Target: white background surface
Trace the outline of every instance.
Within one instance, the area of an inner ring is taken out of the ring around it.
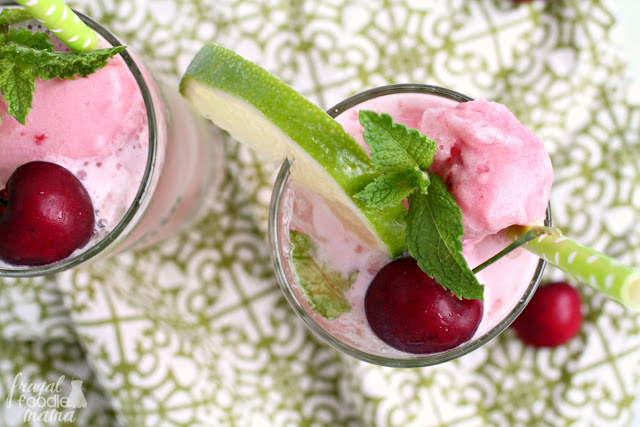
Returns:
[[[628,59],[630,74],[632,79],[636,85],[636,89],[640,84],[640,0],[614,0],[618,10],[622,33],[623,41],[623,46]]]

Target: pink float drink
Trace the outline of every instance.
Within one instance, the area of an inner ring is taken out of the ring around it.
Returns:
[[[197,218],[206,199],[221,181],[223,156],[220,135],[217,130],[204,122],[180,96],[172,83],[165,79],[156,80],[139,59],[128,49],[110,60],[108,65],[83,79],[37,81],[33,105],[24,126],[8,115],[6,105],[0,105],[0,182],[3,187],[14,170],[21,165],[35,161],[44,161],[59,164],[73,173],[82,183],[91,197],[95,215],[95,228],[89,243],[61,261],[35,267],[17,266],[0,262],[0,276],[34,276],[59,272],[87,261],[106,257],[128,249],[147,247],[176,232]],[[99,35],[101,47],[122,45],[113,35],[93,20],[78,14]],[[19,26],[29,25],[34,31],[42,30],[35,19]],[[52,37],[56,51],[65,49],[64,45]]]
[[[425,366],[444,362],[466,354],[487,342],[507,328],[525,306],[537,286],[544,268],[544,261],[524,250],[514,251],[477,274],[478,278],[485,286],[483,317],[472,338],[458,347],[438,353],[416,354],[401,351],[386,344],[372,330],[365,314],[364,301],[368,287],[380,269],[391,261],[386,254],[370,247],[360,240],[318,194],[288,179],[288,164],[284,164],[276,183],[270,214],[270,233],[273,260],[280,284],[291,305],[313,332],[332,346],[362,360],[389,366]],[[358,120],[358,111],[362,109],[388,113],[396,121],[424,132],[440,146],[430,170],[442,177],[462,209],[465,234],[463,241],[464,255],[470,267],[476,267],[511,243],[501,230],[512,224],[545,222],[552,175],[550,161],[538,139],[521,125],[511,128],[514,117],[500,106],[480,102],[463,104],[471,99],[453,91],[427,85],[394,85],[365,92],[348,99],[328,111],[363,145],[362,128]],[[289,259],[289,230],[297,230],[312,237],[318,248],[317,257],[345,276],[357,269],[359,273],[346,295],[352,309],[333,320],[327,320],[310,308],[299,287]],[[512,144],[512,152],[517,154],[523,147],[517,144],[533,144],[536,154],[516,155],[509,164],[503,161],[490,163],[492,144]],[[469,129],[478,126],[478,120],[493,120],[492,114],[500,116],[498,128],[511,135],[508,141],[497,141],[505,135],[491,133],[496,130]],[[482,132],[483,147],[464,145]],[[523,168],[534,173],[519,174],[518,170]]]

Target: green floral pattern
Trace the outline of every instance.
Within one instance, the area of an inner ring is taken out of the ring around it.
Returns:
[[[82,376],[89,406],[80,410],[77,425],[170,426],[516,426],[626,426],[632,423],[640,357],[640,319],[585,286],[578,287],[584,297],[585,324],[578,338],[554,350],[536,350],[522,345],[509,330],[481,349],[454,362],[429,368],[400,370],[369,365],[343,356],[312,337],[285,302],[272,275],[266,237],[266,212],[276,167],[227,137],[226,180],[209,207],[209,216],[191,229],[153,249],[123,256],[54,278],[0,282],[0,398],[5,401],[17,372],[28,372],[30,380]],[[215,40],[271,70],[324,109],[362,89],[391,83],[422,82],[452,88],[473,97],[493,99],[507,105],[544,140],[554,163],[555,181],[552,197],[554,221],[567,235],[629,263],[640,264],[640,172],[640,106],[629,98],[624,63],[614,37],[616,22],[612,0],[566,0],[520,4],[507,0],[359,1],[247,0],[195,1],[76,0],[69,3],[102,22],[126,40],[158,70],[177,78],[204,41]],[[20,414],[0,410],[0,425],[22,425]],[[547,279],[566,279],[561,272],[549,268]]]

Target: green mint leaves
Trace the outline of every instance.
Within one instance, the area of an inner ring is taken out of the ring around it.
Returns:
[[[438,176],[432,175],[428,194],[424,195],[416,193],[412,194],[409,199],[409,209],[405,219],[407,224],[406,233],[406,240],[409,252],[417,261],[420,268],[430,276],[434,278],[446,289],[451,291],[460,298],[473,299],[483,299],[483,287],[478,281],[475,275],[468,266],[462,254],[462,238],[464,231],[462,223],[462,214],[454,199]]]
[[[425,171],[431,166],[437,146],[434,141],[428,138],[415,129],[410,129],[401,124],[394,123],[390,115],[384,113],[380,115],[372,111],[362,110],[359,115],[360,121],[365,129],[364,134],[365,141],[370,145],[372,151],[371,160],[374,167],[383,173],[394,173],[412,169]]]
[[[360,122],[365,127],[364,137],[371,148],[371,161],[373,166],[383,174],[370,183],[359,193],[354,196],[368,206],[382,208],[396,205],[406,198],[417,189],[425,195],[429,184],[429,176],[425,172],[432,163],[436,148],[435,142],[429,139],[415,129],[409,129],[404,125],[393,123],[391,116],[363,110],[360,114]]]
[[[445,288],[452,291],[458,298],[475,299],[483,299],[483,287],[472,272],[462,254],[462,244],[460,239],[463,235],[462,214],[454,199],[438,176],[428,172],[438,145],[415,129],[409,129],[401,124],[393,123],[390,115],[361,110],[360,121],[365,130],[363,137],[370,146],[373,166],[383,174],[371,182],[359,193],[354,196],[370,207],[382,207],[394,205],[407,198],[409,202],[409,207],[406,217],[406,240],[409,254],[416,259],[421,269]]]
[[[380,176],[366,186],[365,189],[355,195],[358,200],[371,207],[381,208],[394,206],[400,203],[418,188],[424,189],[425,193],[429,183],[429,179],[428,175],[419,170],[409,170],[399,173],[392,173]]]
[[[302,291],[311,308],[327,319],[332,320],[344,313],[351,311],[351,306],[347,300],[345,293],[355,281],[358,271],[354,271],[345,278],[341,273],[330,270],[327,265],[318,261],[317,248],[311,237],[303,233],[291,230],[289,235],[290,239],[290,257],[295,275],[296,275]]]
[[[13,8],[4,8],[0,13],[0,26],[8,25],[32,19],[33,17],[30,13],[23,9]]]
[[[0,92],[2,96],[2,100],[7,102],[8,113],[12,115],[17,121],[24,125],[29,111],[32,106],[36,78],[47,80],[53,78],[72,79],[77,76],[84,77],[105,66],[110,58],[126,48],[121,46],[105,49],[98,49],[87,52],[55,52],[47,34],[38,32],[32,32],[26,29],[12,29],[0,33]],[[0,25],[17,22],[18,17],[15,13],[6,14],[10,9],[4,9],[0,15]]]

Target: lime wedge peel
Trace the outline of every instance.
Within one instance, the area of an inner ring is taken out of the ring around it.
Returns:
[[[275,161],[290,160],[292,179],[324,196],[344,218],[346,210],[355,233],[367,244],[384,251],[394,257],[403,253],[405,248],[403,223],[399,219],[405,214],[402,204],[386,209],[369,209],[352,197],[378,174],[372,168],[366,152],[335,120],[296,91],[261,67],[218,45],[207,43],[193,58],[180,83],[180,92],[198,111],[236,139]]]

